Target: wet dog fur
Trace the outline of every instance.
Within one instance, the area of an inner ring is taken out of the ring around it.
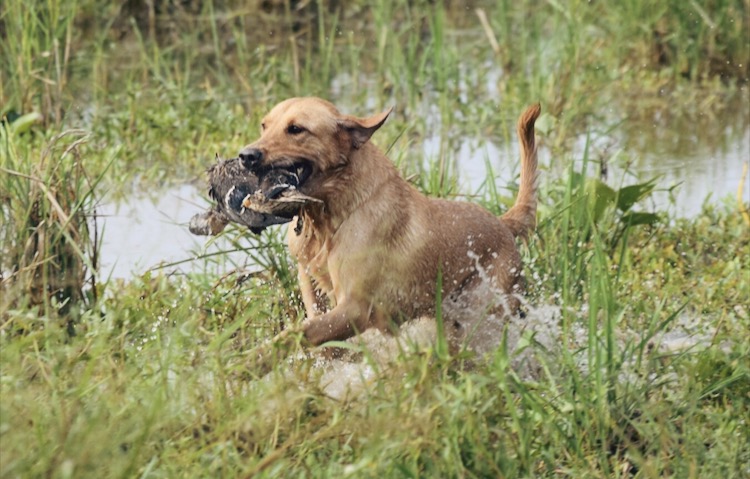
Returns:
[[[535,227],[537,163],[534,124],[540,113],[540,105],[531,105],[519,118],[517,127],[521,156],[521,180],[515,205],[499,218],[475,204],[426,197],[401,177],[394,165],[370,139],[389,117],[390,110],[365,118],[342,114],[333,104],[319,98],[291,98],[276,105],[262,120],[260,139],[242,149],[239,156],[248,170],[260,177],[275,169],[306,170],[305,178],[298,187],[302,193],[321,201],[304,205],[299,212],[298,228],[288,228],[289,250],[298,262],[298,277],[307,316],[299,329],[306,343],[314,345],[349,338],[372,327],[387,331],[403,320],[435,314],[439,285],[444,323],[452,327],[454,337],[462,336],[461,314],[469,310],[477,313],[514,314],[519,306],[518,295],[523,292],[522,261],[515,240],[526,238]],[[276,339],[288,336],[289,330]]]

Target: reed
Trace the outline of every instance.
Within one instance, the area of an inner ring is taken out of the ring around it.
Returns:
[[[80,307],[87,307],[96,301],[98,294],[97,280],[99,232],[96,228],[95,203],[95,190],[100,179],[89,176],[81,164],[87,138],[82,130],[69,130],[53,137],[42,151],[31,149],[17,138],[12,125],[7,125],[0,133],[3,142],[2,183],[2,264],[3,311],[9,308],[39,308],[40,316],[51,318],[61,316],[67,319],[69,332],[73,333],[74,319]]]

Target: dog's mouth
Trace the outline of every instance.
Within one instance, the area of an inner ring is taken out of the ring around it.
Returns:
[[[264,195],[266,199],[277,199],[281,194],[290,190],[300,190],[312,174],[312,165],[310,161],[302,159],[291,162],[287,165],[273,167],[262,174],[261,187]]]

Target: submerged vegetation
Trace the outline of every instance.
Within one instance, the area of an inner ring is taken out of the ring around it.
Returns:
[[[594,2],[480,1],[470,4],[421,0],[385,0],[377,2],[197,1],[6,0],[0,12],[0,477],[29,477],[739,477],[750,476],[750,228],[740,212],[748,198],[718,196],[693,218],[678,218],[652,207],[653,194],[669,187],[648,176],[624,183],[618,176],[659,139],[674,154],[700,140],[661,129],[667,118],[701,131],[708,148],[721,149],[726,137],[747,135],[750,67],[750,5],[747,0]],[[538,123],[540,142],[553,160],[543,176],[538,232],[524,249],[528,287],[528,324],[543,325],[509,333],[484,361],[470,360],[464,351],[452,356],[439,345],[407,345],[384,365],[365,349],[362,369],[298,351],[262,380],[248,367],[250,350],[302,316],[295,271],[278,227],[256,238],[234,228],[224,235],[253,258],[256,268],[224,274],[151,272],[122,281],[99,272],[101,231],[95,214],[106,190],[115,196],[196,179],[217,152],[230,154],[256,136],[258,119],[275,102],[293,95],[323,95],[357,115],[396,104],[397,112],[375,139],[420,189],[434,196],[465,197],[499,213],[513,200],[514,183],[500,184],[491,173],[475,191],[467,191],[456,156],[462,137],[490,139],[513,157],[512,124],[524,105],[540,100],[546,114]],[[431,155],[423,146],[428,139],[438,145]],[[339,389],[365,382],[347,394]],[[609,139],[628,154],[609,148]]]

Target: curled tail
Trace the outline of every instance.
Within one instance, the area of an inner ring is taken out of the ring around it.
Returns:
[[[529,107],[519,118],[517,126],[517,133],[520,145],[521,161],[520,186],[515,204],[506,213],[501,216],[501,220],[509,227],[514,236],[526,240],[536,224],[537,195],[536,181],[538,176],[537,169],[537,149],[535,143],[534,124],[542,109],[538,103]]]

